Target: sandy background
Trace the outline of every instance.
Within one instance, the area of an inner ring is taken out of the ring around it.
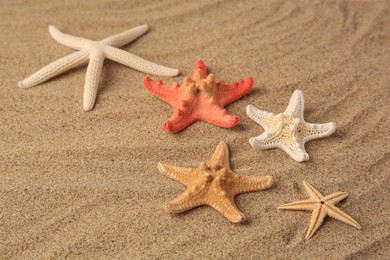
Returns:
[[[390,166],[390,81],[390,1],[257,1],[103,1],[2,0],[0,7],[0,79],[0,258],[168,258],[257,258],[265,256],[269,258],[390,258]],[[144,74],[110,61],[106,62],[95,109],[91,112],[82,111],[82,97],[86,67],[76,69],[39,86],[26,90],[19,89],[17,82],[54,60],[73,51],[51,40],[47,28],[50,23],[68,33],[93,39],[100,39],[144,23],[152,26],[149,33],[123,49],[155,62],[180,69],[182,74],[175,78],[161,78],[169,84],[189,74],[196,59],[202,58],[211,71],[228,82],[251,75],[255,81],[253,92],[227,107],[228,111],[239,116],[243,124],[232,129],[225,129],[199,121],[179,134],[169,134],[158,128],[171,114],[171,107],[146,91],[141,84]],[[248,223],[240,225],[231,224],[218,212],[208,207],[202,207],[178,216],[170,216],[161,210],[161,205],[183,191],[183,186],[159,174],[156,165],[159,160],[186,167],[192,167],[210,158],[216,146],[223,139],[230,147],[232,168],[240,175],[273,175],[276,182],[273,188],[266,191],[244,194],[237,197],[236,202],[249,219]],[[336,122],[339,129],[330,137],[310,142],[305,146],[312,159],[307,163],[297,163],[281,150],[256,151],[249,146],[248,139],[264,131],[245,115],[246,104],[253,104],[267,111],[282,112],[286,107],[292,93],[297,87],[305,92],[305,118],[312,123]],[[307,198],[301,180],[307,180],[324,194],[345,190],[351,195],[338,206],[361,224],[362,230],[328,218],[310,241],[304,240],[310,217],[310,212],[278,211],[276,205]]]

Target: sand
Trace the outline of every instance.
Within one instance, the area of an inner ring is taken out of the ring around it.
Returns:
[[[390,1],[208,1],[103,1],[3,0],[0,9],[1,25],[0,75],[0,258],[38,259],[49,258],[145,258],[174,259],[213,258],[217,259],[302,258],[350,258],[379,259],[390,258],[390,205],[389,200],[390,162]],[[182,74],[175,78],[160,78],[169,84],[189,74],[196,59],[201,57],[218,79],[224,78],[228,82],[251,75],[255,81],[253,92],[227,107],[228,111],[241,117],[241,125],[230,129],[223,129],[208,123],[198,122],[178,134],[170,134],[160,129],[160,125],[171,116],[171,107],[146,91],[141,84],[144,74],[110,61],[106,61],[95,109],[91,112],[82,111],[82,97],[86,67],[79,68],[28,90],[19,89],[17,82],[52,61],[73,51],[51,40],[47,28],[50,23],[68,33],[94,39],[100,39],[144,23],[150,24],[151,29],[146,35],[123,49],[155,62],[180,69]],[[175,197],[184,190],[183,186],[160,174],[156,167],[159,160],[186,167],[193,167],[210,158],[216,146],[223,139],[230,147],[232,168],[241,175],[273,175],[276,183],[270,190],[239,195],[235,201],[250,220],[245,224],[232,224],[211,207],[201,207],[174,217],[160,210],[163,203]],[[303,90],[305,95],[305,119],[314,123],[337,122],[337,130],[332,136],[310,142],[305,146],[312,158],[307,163],[297,163],[281,150],[255,151],[248,143],[249,138],[260,134],[264,131],[246,116],[245,108],[249,103],[268,111],[283,112],[295,88]],[[279,204],[307,198],[301,180],[306,180],[324,194],[345,190],[350,196],[337,205],[361,224],[362,230],[328,218],[309,242],[304,239],[310,217],[310,212],[276,210]]]

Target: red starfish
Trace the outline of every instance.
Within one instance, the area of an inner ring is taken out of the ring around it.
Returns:
[[[154,82],[148,75],[144,79],[144,87],[154,95],[171,105],[174,110],[173,114],[169,120],[162,124],[162,128],[167,131],[174,133],[182,130],[196,121],[201,120],[209,122],[225,128],[229,128],[238,124],[241,120],[236,116],[228,113],[224,108],[224,106],[238,99],[251,90],[253,83],[253,79],[249,76],[245,81],[241,80],[226,86],[223,80],[215,83],[215,74],[207,74],[207,68],[201,59],[196,61],[193,69],[192,78],[185,77],[184,82],[181,86],[175,81],[172,86],[162,84],[164,83],[160,80]]]

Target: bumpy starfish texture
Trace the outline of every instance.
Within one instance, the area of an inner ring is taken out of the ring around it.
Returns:
[[[226,143],[221,142],[217,147],[213,156],[208,163],[202,162],[198,168],[184,168],[175,166],[160,162],[158,164],[158,168],[161,173],[185,185],[186,191],[173,200],[165,204],[163,207],[168,213],[180,213],[202,205],[209,205],[224,215],[230,221],[234,223],[239,223],[245,221],[245,216],[237,207],[234,200],[235,196],[242,193],[267,189],[272,185],[273,181],[271,176],[241,176],[233,172],[229,165],[229,152]]]
[[[78,66],[85,64],[89,61],[84,88],[84,110],[88,111],[93,109],[97,93],[99,82],[104,60],[106,58],[117,62],[143,72],[155,75],[170,76],[176,76],[179,72],[178,70],[165,67],[148,61],[128,52],[115,48],[128,44],[148,31],[148,25],[142,25],[129,30],[109,37],[99,41],[94,41],[83,38],[70,35],[60,32],[55,26],[49,26],[49,31],[54,40],[62,44],[78,51],[72,54],[66,56],[55,61],[18,83],[21,88],[28,88],[44,82],[66,71]]]
[[[215,82],[215,74],[207,74],[207,69],[202,60],[198,60],[195,64],[193,69],[192,78],[185,77],[184,82],[181,86],[175,81],[172,86],[162,84],[161,80],[154,82],[148,75],[144,79],[144,87],[154,95],[171,105],[174,109],[173,114],[169,120],[162,124],[162,128],[167,131],[174,133],[182,130],[196,121],[201,120],[209,122],[225,128],[229,128],[239,124],[240,120],[237,116],[229,114],[223,107],[245,95],[253,87],[253,79],[249,76],[245,81],[240,80],[229,85],[225,85],[224,81]]]
[[[272,113],[266,112],[259,109],[252,105],[248,105],[246,109],[247,115],[254,121],[265,129],[265,132],[259,136],[249,139],[250,144],[254,148],[262,149],[279,148],[285,151],[296,161],[301,162],[309,160],[309,156],[305,149],[304,144],[309,141],[331,135],[336,130],[336,124],[332,122],[324,124],[315,124],[309,123],[304,120],[304,99],[303,92],[296,89],[291,98],[287,109],[282,113],[276,115]]]
[[[347,192],[338,192],[325,196],[324,196],[306,181],[303,181],[304,186],[310,198],[309,200],[304,200],[286,204],[278,206],[277,209],[298,210],[303,210],[312,211],[312,213],[309,228],[306,235],[306,239],[311,238],[322,223],[326,215],[339,220],[345,223],[353,226],[361,230],[361,226],[351,217],[342,211],[334,205],[336,204],[348,196]]]

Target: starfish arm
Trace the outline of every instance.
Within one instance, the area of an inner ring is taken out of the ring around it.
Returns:
[[[163,205],[163,209],[170,213],[181,213],[193,208],[200,206],[205,204],[204,199],[204,190],[200,190],[190,191],[186,190],[186,191],[171,201]]]
[[[266,131],[262,134],[256,137],[253,137],[249,139],[249,142],[254,149],[263,149],[261,150],[275,148],[279,147],[271,134]]]
[[[258,124],[262,127],[267,131],[270,131],[271,129],[271,125],[275,124],[275,121],[273,113],[269,113],[261,110],[252,105],[248,105],[246,108],[246,112],[249,117]]]
[[[229,150],[227,144],[223,141],[221,141],[218,145],[212,157],[208,162],[207,165],[211,168],[225,168],[228,170],[230,170],[229,159]]]
[[[293,142],[291,143],[287,143],[281,142],[277,145],[279,145],[279,149],[280,148],[290,155],[293,159],[299,162],[301,162],[309,160],[309,155],[306,151],[304,146],[300,143]]]
[[[272,186],[273,182],[273,180],[271,176],[239,176],[233,180],[231,184],[234,191],[234,194],[238,195],[239,194],[248,192],[264,190]]]
[[[347,197],[348,197],[348,193],[344,192],[338,192],[331,194],[324,197],[324,201],[329,204],[331,204],[333,205],[339,202]]]
[[[192,75],[191,79],[192,78],[194,80],[201,78],[206,78],[208,76],[207,69],[207,68],[204,63],[201,59],[198,59],[195,64],[193,68]]]
[[[324,207],[320,204],[314,209],[312,213],[309,227],[306,235],[306,239],[307,239],[311,238],[322,223],[326,215],[326,211]]]
[[[338,208],[333,205],[327,205],[326,211],[328,215],[345,223],[353,226],[359,229],[361,229],[361,226],[351,217],[347,214],[342,211]]]
[[[212,198],[206,199],[206,204],[212,207],[218,211],[230,221],[234,223],[240,223],[245,221],[246,219],[245,215],[239,210],[234,201],[234,198],[229,198],[225,196],[219,196],[217,199],[214,195]]]
[[[195,177],[196,173],[193,169],[180,167],[167,164],[168,163],[159,162],[158,164],[158,168],[159,170],[162,174],[183,184],[187,187],[191,184],[191,179]]]
[[[250,91],[253,85],[253,81],[252,77],[248,77],[245,81],[241,80],[240,80],[229,85],[225,85],[221,80],[218,84],[218,96],[220,97],[219,101],[222,106],[224,106],[240,98],[246,94]]]
[[[200,114],[200,118],[203,120],[225,128],[230,128],[235,126],[240,123],[240,119],[236,116],[228,113],[224,108],[222,108],[215,104],[211,104],[208,109],[205,109],[203,113]]]
[[[145,24],[133,28],[124,32],[116,34],[112,36],[106,38],[100,41],[102,43],[107,44],[114,47],[120,47],[125,45],[133,41],[144,34],[149,30],[149,25]]]
[[[302,210],[313,211],[313,210],[316,206],[318,203],[318,202],[311,200],[300,200],[302,201],[298,201],[281,205],[277,207],[278,209],[297,210]]]
[[[51,63],[18,83],[19,87],[24,88],[29,88],[44,82],[66,71],[76,67],[85,63],[88,61],[89,53],[87,50],[82,50],[77,52],[76,52],[59,59]]]
[[[49,28],[49,32],[53,39],[60,43],[73,49],[80,50],[86,48],[93,41],[80,37],[74,36],[61,32],[59,29],[52,25],[50,25]]]
[[[312,200],[320,201],[324,201],[324,196],[310,184],[308,182],[304,181],[303,180],[303,184],[305,189],[309,196]]]
[[[288,106],[284,112],[285,115],[290,115],[294,117],[298,117],[301,119],[303,119],[304,107],[304,96],[302,91],[300,90],[295,90],[291,98]]]
[[[168,132],[175,133],[180,131],[184,129],[188,126],[192,124],[197,120],[194,118],[189,114],[183,114],[186,113],[179,109],[175,109],[173,115],[166,122],[162,123],[164,124],[160,127]]]
[[[89,111],[93,109],[96,99],[98,87],[102,71],[104,59],[103,51],[97,51],[90,54],[90,59],[87,70],[86,75],[84,90],[84,102],[83,106],[85,111]]]
[[[179,71],[178,69],[168,68],[146,60],[139,57],[135,55],[119,49],[106,45],[104,49],[105,54],[107,58],[142,72],[154,75],[167,76],[174,76],[178,75]]]
[[[170,104],[173,104],[177,99],[177,89],[168,85],[164,85],[162,81],[158,80],[157,82],[153,81],[149,76],[145,76],[143,83],[145,89],[157,97]]]
[[[305,122],[304,122],[300,124],[299,125],[298,130],[303,136],[303,142],[307,142],[312,140],[329,136],[335,132],[336,128],[336,124],[333,122],[322,124],[313,124]]]
[[[299,143],[295,142],[289,142],[287,143],[281,140],[278,136],[279,132],[272,134],[266,131],[259,136],[249,139],[251,146],[256,149],[263,149],[279,148],[283,150],[292,157],[295,161],[302,162],[308,160],[309,156],[305,150],[304,146]]]

